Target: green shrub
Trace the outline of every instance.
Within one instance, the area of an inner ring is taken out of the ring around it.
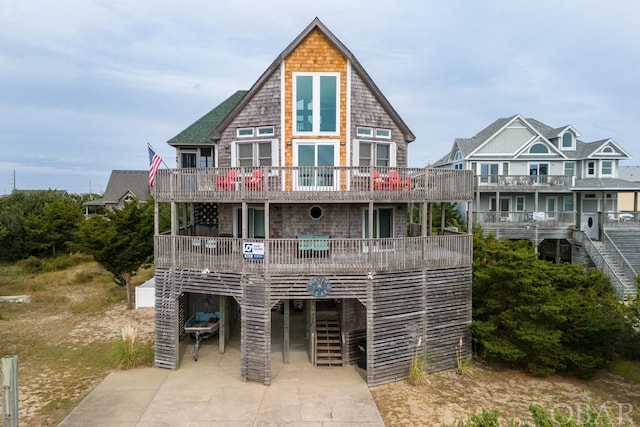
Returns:
[[[33,274],[43,272],[44,264],[42,260],[33,256],[31,256],[23,260],[17,262],[18,267],[25,273],[29,273]]]

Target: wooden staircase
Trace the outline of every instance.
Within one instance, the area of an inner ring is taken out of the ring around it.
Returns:
[[[324,310],[316,312],[316,338],[315,349],[316,349],[315,362],[316,366],[322,367],[343,366],[342,351],[340,320],[337,310]]]

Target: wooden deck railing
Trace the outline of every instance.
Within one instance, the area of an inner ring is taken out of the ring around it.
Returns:
[[[476,175],[474,181],[474,188],[484,190],[499,191],[522,192],[531,192],[535,190],[547,192],[567,192],[574,185],[575,177],[562,175]]]
[[[365,273],[373,271],[399,271],[417,268],[440,268],[470,265],[472,257],[472,239],[470,235],[459,235],[378,239],[329,239],[327,250],[301,250],[301,239],[250,239],[159,235],[155,237],[155,266],[160,267],[170,267],[202,270],[204,274],[215,271],[282,273],[300,274],[311,273]],[[252,245],[253,251],[249,252],[247,244]]]
[[[165,169],[159,170],[151,193],[156,201],[197,201],[229,202],[246,200],[293,201],[366,201],[371,200],[394,201],[470,201],[473,197],[473,181],[472,172],[467,170],[443,170],[430,168],[344,167],[268,167],[264,168],[209,168]]]

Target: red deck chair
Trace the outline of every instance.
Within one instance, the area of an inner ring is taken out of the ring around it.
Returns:
[[[379,191],[384,190],[388,190],[390,187],[389,179],[381,177],[378,171],[374,169],[372,178],[373,180],[373,189]]]
[[[216,189],[221,190],[230,191],[235,189],[235,185],[237,181],[237,171],[233,170],[228,172],[226,177],[216,177]]]
[[[396,171],[389,171],[389,184],[391,190],[410,190],[410,178],[400,178]]]
[[[252,174],[245,182],[245,186],[247,190],[259,191],[263,191],[263,187],[264,173],[262,170],[255,170]]]

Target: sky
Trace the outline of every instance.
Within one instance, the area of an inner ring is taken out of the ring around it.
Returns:
[[[633,156],[622,165],[640,165],[640,3],[636,0],[535,0],[450,0],[367,0],[279,1],[55,0],[0,0],[0,196],[16,189],[58,189],[74,193],[103,192],[113,169],[148,169],[147,143],[151,144],[170,167],[175,167],[175,151],[165,143],[237,90],[249,88],[288,45],[317,16],[354,55],[417,137],[409,146],[409,167],[423,167],[448,153],[455,138],[470,138],[498,118],[520,114],[554,127],[572,125],[586,142],[611,138]]]

